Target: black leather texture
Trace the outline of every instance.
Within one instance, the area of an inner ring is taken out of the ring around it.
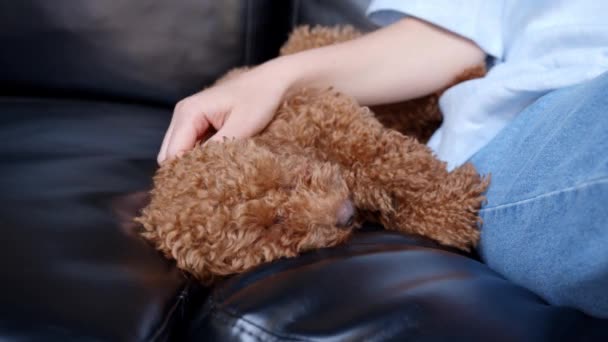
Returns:
[[[191,289],[185,278],[172,264],[161,257],[137,236],[113,209],[127,194],[149,188],[151,175],[156,167],[152,158],[158,147],[158,141],[168,122],[169,110],[150,107],[89,101],[14,98],[2,97],[0,101],[0,135],[2,139],[0,154],[0,227],[2,234],[0,261],[3,280],[0,285],[0,340],[57,341],[92,339],[115,341],[164,340],[175,326],[174,321],[180,319],[183,302]]]
[[[245,22],[242,21],[242,2],[238,0],[206,1],[194,0],[115,0],[109,1],[87,0],[20,0],[16,1],[0,1],[0,40],[2,47],[0,58],[0,88],[5,94],[32,96],[102,97],[113,100],[147,102],[169,105],[201,89],[227,70],[242,63],[243,55]]]
[[[572,309],[550,306],[528,291],[507,281],[473,258],[444,249],[424,239],[381,231],[361,232],[345,246],[311,252],[295,259],[282,260],[228,280],[213,290],[204,307],[192,322],[192,340],[225,341],[579,341],[604,341],[608,339],[608,322],[594,319]]]

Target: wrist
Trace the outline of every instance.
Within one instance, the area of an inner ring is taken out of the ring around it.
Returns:
[[[344,62],[344,58],[341,59],[343,47],[338,50],[336,45],[332,45],[303,51],[293,54],[279,57],[273,60],[274,65],[284,84],[286,93],[303,88],[321,88],[334,87],[341,91],[345,90],[340,81],[344,79],[344,67],[349,64]]]
[[[296,55],[280,56],[276,60],[278,73],[281,75],[282,80],[285,94],[302,87],[303,79],[302,70],[302,66],[298,64],[298,59]]]
[[[296,54],[278,57],[269,62],[268,68],[272,68],[272,73],[276,82],[278,82],[284,94],[300,88],[310,86],[311,80],[311,75],[313,72],[310,67],[310,63],[307,63],[302,57],[300,53]]]

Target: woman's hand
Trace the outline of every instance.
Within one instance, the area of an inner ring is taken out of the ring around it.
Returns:
[[[159,163],[191,148],[213,127],[219,131],[210,139],[220,140],[224,137],[241,138],[251,136],[261,131],[272,119],[275,111],[286,92],[293,88],[306,87],[324,88],[330,86],[353,97],[362,105],[371,105],[401,101],[427,95],[445,87],[464,70],[484,62],[485,54],[475,43],[425,22],[409,17],[394,24],[350,41],[280,57],[183,100],[176,107],[172,121],[164,139],[158,158]]]
[[[258,67],[233,76],[229,76],[225,81],[182,100],[176,105],[170,125],[165,135],[157,160],[159,164],[166,160],[177,156],[194,147],[195,143],[209,133],[212,126],[217,132],[209,139],[214,140],[221,140],[225,137],[232,138],[241,138],[253,136],[263,130],[272,119],[276,110],[289,86],[285,73],[279,71],[274,65],[277,61],[272,61]]]

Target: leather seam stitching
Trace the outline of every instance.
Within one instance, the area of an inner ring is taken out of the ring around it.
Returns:
[[[163,319],[161,323],[152,335],[150,341],[158,341],[163,332],[168,328],[169,322],[174,316],[179,306],[185,301],[189,291],[190,285],[189,283],[186,283],[177,296],[174,302]]]

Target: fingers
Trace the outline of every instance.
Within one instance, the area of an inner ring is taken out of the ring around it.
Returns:
[[[253,136],[261,131],[271,120],[284,92],[284,87],[274,85],[263,88],[259,87],[258,75],[254,78],[249,74],[245,73],[182,100],[176,105],[171,123],[163,140],[157,159],[159,164],[180,154],[192,148],[199,139],[203,138],[212,126],[218,131],[208,140],[215,141],[221,141],[226,137],[239,139]]]
[[[259,132],[258,124],[250,119],[256,117],[252,115],[245,116],[236,111],[229,116],[221,127],[209,140],[214,141],[222,141],[226,138],[235,138],[239,139],[253,136]]]
[[[164,136],[159,153],[157,157],[157,163],[160,165],[166,158],[167,148],[169,143],[169,139],[171,136],[173,130],[174,124],[174,119],[172,119],[170,124]]]
[[[193,122],[181,117],[176,122],[169,139],[166,154],[166,159],[170,159],[176,156],[178,156],[194,147],[199,136],[206,131],[209,126],[208,122],[204,118],[201,118],[200,122]]]
[[[171,123],[163,140],[159,154],[156,161],[160,164],[166,160],[177,156],[193,147],[198,139],[208,128],[209,124],[204,115],[197,115],[196,105],[189,103],[193,101],[186,99],[181,101],[176,105]]]

